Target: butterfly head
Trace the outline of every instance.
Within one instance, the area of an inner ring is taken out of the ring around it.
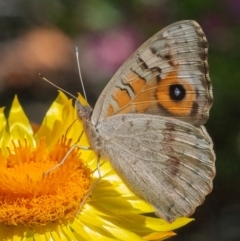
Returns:
[[[90,120],[92,112],[92,108],[90,106],[82,104],[79,100],[76,100],[75,105],[76,105],[77,115],[79,119],[83,121],[87,121]]]

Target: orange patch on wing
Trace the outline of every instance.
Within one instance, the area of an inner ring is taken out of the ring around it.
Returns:
[[[131,111],[142,113],[146,109],[149,107],[149,98],[151,98],[149,92],[146,91],[146,88],[150,88],[149,83],[146,83],[146,80],[142,78],[137,74],[133,72],[132,72],[128,74],[126,78],[127,82],[131,87],[133,91],[135,96],[131,102],[131,104],[129,101],[129,106],[127,106],[122,110],[118,112],[120,113],[124,113],[133,112]]]
[[[114,109],[112,105],[109,105],[107,113],[107,117],[112,116],[114,112]]]
[[[196,99],[196,95],[195,91],[192,86],[183,79],[181,79],[177,77],[177,68],[175,68],[176,71],[174,71],[170,73],[163,79],[159,82],[159,85],[157,91],[157,96],[159,104],[164,107],[167,111],[173,114],[180,116],[186,116],[190,114],[192,110],[192,106],[195,99]],[[179,101],[175,101],[170,98],[169,87],[172,85],[176,85],[174,84],[178,84],[183,86],[186,92],[184,99]]]
[[[133,113],[133,111],[132,106],[128,105],[130,106],[127,106],[124,108],[118,111],[117,114],[122,114]]]
[[[142,90],[134,100],[133,103],[135,106],[136,112],[142,113],[151,106],[156,105],[156,99],[155,95],[157,83],[157,78],[153,78],[151,81],[146,84]]]
[[[129,83],[132,88],[135,95],[136,95],[141,92],[141,91],[144,87],[146,83],[147,82],[136,74],[135,73],[131,73],[126,77],[129,79],[133,78],[133,80]]]
[[[131,99],[127,91],[125,90],[117,89],[113,95],[114,100],[118,103],[118,105],[120,108],[125,106],[129,104],[131,101]]]
[[[121,109],[116,111],[114,114],[123,114],[135,112],[139,113],[143,113],[151,104],[152,106],[152,101],[158,102],[157,101],[155,96],[154,98],[154,94],[156,91],[156,82],[156,78],[147,83],[146,84],[146,80],[145,80],[134,73],[130,73],[127,77],[129,85],[130,85],[134,93],[135,96],[132,100],[131,98],[126,90],[118,90],[114,92],[113,98],[117,101],[119,108],[124,107]]]

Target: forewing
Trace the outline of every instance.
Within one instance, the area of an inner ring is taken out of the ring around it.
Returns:
[[[139,114],[139,115],[130,114],[119,116],[113,116],[97,126],[101,140],[101,155],[110,160],[113,167],[133,192],[154,206],[158,215],[171,222],[178,217],[191,215],[197,207],[204,201],[205,197],[212,189],[212,181],[215,175],[215,157],[212,142],[204,127],[199,128],[178,120],[174,120],[167,118],[161,118],[157,116]]]
[[[95,124],[113,115],[131,113],[146,113],[171,117],[185,121],[198,126],[206,122],[212,102],[212,92],[211,83],[208,72],[207,54],[208,50],[208,45],[207,40],[200,26],[195,21],[187,20],[185,21],[177,22],[165,28],[156,34],[140,47],[123,65],[117,72],[105,88],[97,102],[92,117],[92,123]]]

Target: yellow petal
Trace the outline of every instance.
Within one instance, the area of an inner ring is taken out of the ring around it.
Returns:
[[[0,118],[1,128],[0,126],[1,130],[2,131],[6,126],[6,118],[4,114],[4,111],[5,107],[1,107],[3,108],[0,108]]]
[[[29,141],[34,142],[33,139],[33,133],[32,128],[29,121],[22,108],[18,100],[17,96],[16,95],[13,101],[12,106],[10,111],[8,120],[9,124],[10,133],[14,139],[22,139],[26,138],[28,142]]]
[[[184,217],[176,219],[173,223],[169,223],[162,219],[158,219],[149,217],[147,218],[146,219],[146,226],[152,229],[159,231],[169,231],[174,230],[183,226],[194,220],[195,219],[187,218]]]
[[[29,145],[33,147],[35,146],[35,141],[33,137],[33,131],[28,119],[23,110],[17,98],[16,95],[13,101],[12,106],[9,113],[8,124],[9,129],[5,128],[3,130],[2,143],[1,147],[3,152],[6,153],[6,147],[8,147],[12,148],[12,140],[22,140],[26,139]],[[1,118],[4,122],[3,116]]]
[[[155,232],[150,234],[143,237],[144,240],[154,241],[155,240],[159,241],[160,240],[164,240],[171,237],[177,235],[174,232],[170,231],[168,232]]]
[[[2,108],[0,108],[0,121],[1,125],[0,126],[1,126],[0,133],[1,138],[0,139],[0,147],[3,148],[7,145],[5,144],[6,140],[6,125],[7,121],[5,116],[4,113],[4,107]]]
[[[53,103],[46,114],[41,126],[35,136],[35,137],[38,143],[43,135],[46,139],[46,143],[49,144],[57,140],[64,134],[66,134],[61,131],[63,130],[62,126],[65,125],[66,121],[73,120],[72,115],[73,110],[71,102],[62,92],[59,92],[59,94],[57,98]],[[65,127],[64,132],[67,131]],[[69,115],[69,118],[66,117]]]
[[[58,96],[51,106],[46,114],[41,126],[35,136],[38,143],[42,136],[45,136],[46,142],[50,147],[59,139],[64,135],[66,135],[72,139],[74,143],[78,141],[81,134],[83,130],[83,124],[77,119],[76,112],[72,105],[72,100],[70,100],[60,91]],[[89,144],[85,133],[83,133],[80,144],[87,147],[89,146]]]

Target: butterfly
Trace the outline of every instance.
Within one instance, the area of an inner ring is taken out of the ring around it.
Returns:
[[[200,26],[195,21],[185,20],[170,25],[158,32],[140,47],[119,69],[107,85],[98,99],[94,109],[77,101],[76,105],[78,117],[83,123],[91,148],[98,156],[110,161],[111,165],[130,189],[139,197],[154,206],[157,215],[170,223],[180,216],[189,216],[195,211],[196,207],[203,203],[205,197],[212,189],[215,172],[215,157],[212,141],[203,124],[207,121],[213,98],[211,81],[209,75],[207,58],[208,50],[208,43],[205,35]]]

